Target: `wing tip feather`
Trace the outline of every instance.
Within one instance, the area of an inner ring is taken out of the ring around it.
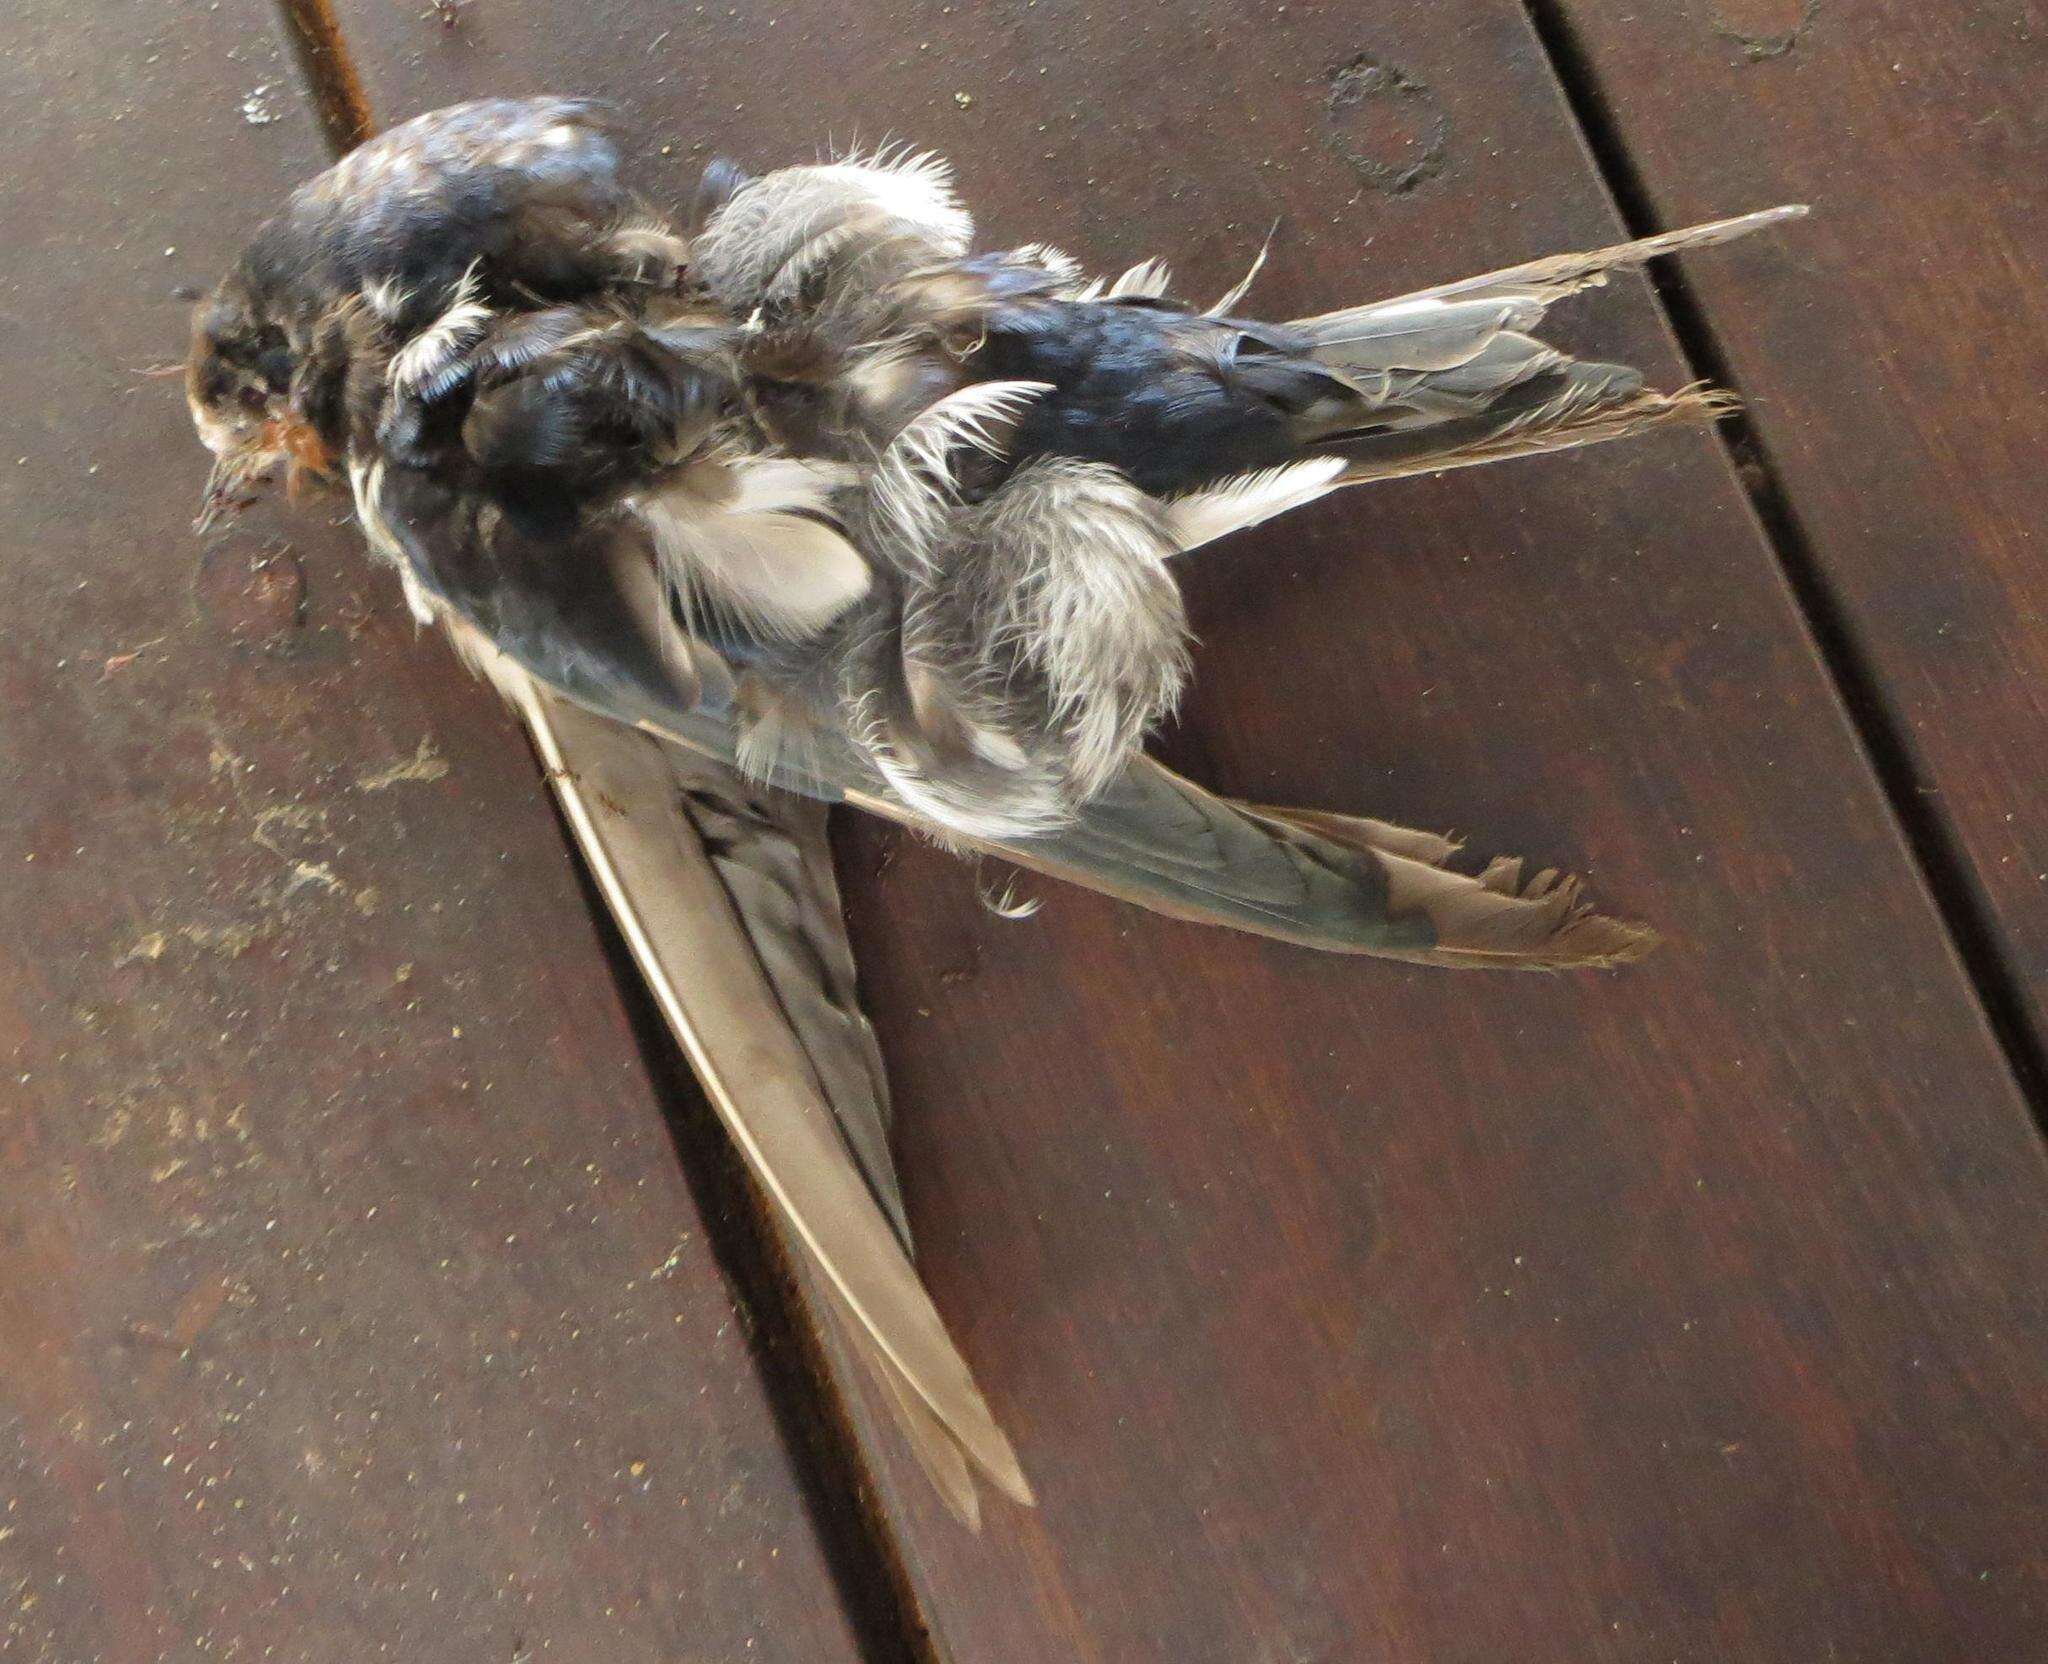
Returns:
[[[1382,851],[1381,860],[1388,877],[1390,911],[1422,914],[1429,922],[1436,940],[1415,957],[1438,964],[1557,970],[1611,968],[1637,962],[1658,946],[1662,936],[1650,925],[1598,912],[1587,897],[1583,879],[1546,867],[1524,882],[1524,862],[1517,857],[1497,857],[1475,877]]]

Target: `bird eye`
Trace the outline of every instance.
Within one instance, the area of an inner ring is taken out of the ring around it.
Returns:
[[[237,398],[244,409],[259,415],[266,409],[267,397],[263,389],[252,385],[245,385],[238,390]]]

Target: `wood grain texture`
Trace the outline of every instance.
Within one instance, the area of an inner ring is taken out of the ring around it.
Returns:
[[[869,1409],[878,1490],[939,1648],[959,1660],[1211,1664],[1382,1659],[1448,1664],[2021,1658],[2039,1646],[2048,1514],[2040,1467],[2048,1200],[2039,1145],[1718,447],[1679,435],[1630,448],[1394,486],[1297,516],[1191,567],[1199,682],[1172,754],[1229,791],[1474,830],[1485,843],[1593,870],[1602,899],[1669,930],[1669,948],[1624,976],[1490,980],[1343,962],[1174,924],[1056,888],[1024,925],[988,917],[968,871],[885,830],[850,819],[842,850],[868,988],[899,1088],[901,1151],[924,1271],[1025,1460],[1043,1507],[995,1515],[979,1542],[950,1527]],[[994,238],[1051,237],[1107,268],[1165,251],[1196,295],[1224,289],[1280,214],[1261,310],[1296,314],[1618,234],[1520,10],[1499,0],[1374,6],[716,5],[471,6],[450,30],[359,0],[341,12],[385,118],[481,91],[591,90],[617,96],[645,131],[649,175],[680,196],[712,153],[767,166],[825,141],[892,134],[951,153]],[[1572,340],[1684,374],[1634,279],[1580,310]],[[1741,257],[1760,298],[1803,277],[1791,238]]]
[[[1876,681],[1905,747],[1909,790],[1951,829],[2008,969],[2025,993],[2037,1041],[2048,1040],[2048,794],[2039,760],[2048,701],[2048,405],[2048,169],[2048,11],[2027,3],[1823,7],[1749,0],[1686,0],[1650,9],[1617,0],[1565,0],[1557,6],[1657,216],[1684,216],[1705,205],[1795,196],[1816,204],[1787,281],[1768,284],[1754,248],[1691,274],[1689,283],[1791,502],[1799,531]]]
[[[176,383],[143,372],[182,353],[189,298],[320,151],[257,3],[72,9],[34,0],[0,23],[0,99],[9,111],[10,157],[0,189],[0,372],[10,393],[0,504],[0,1654],[12,1664],[236,1660],[848,1660],[860,1655],[772,1414],[747,1328],[714,1258],[531,759],[513,724],[409,622],[330,505],[253,520],[203,555],[188,526],[206,473]]]

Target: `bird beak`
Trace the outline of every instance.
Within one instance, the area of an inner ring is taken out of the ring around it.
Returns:
[[[212,531],[224,518],[246,506],[253,498],[253,487],[260,482],[276,458],[259,432],[219,455],[210,473],[199,513],[193,523],[195,532],[202,534]]]
[[[331,477],[334,461],[312,426],[294,415],[271,417],[255,431],[220,454],[212,470],[194,530],[203,534],[215,528],[225,517],[246,506],[275,466],[284,462],[294,495],[305,476]]]

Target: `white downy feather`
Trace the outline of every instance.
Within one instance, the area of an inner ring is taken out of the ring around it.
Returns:
[[[1340,487],[1348,465],[1341,456],[1324,456],[1228,479],[1200,491],[1167,500],[1163,505],[1167,530],[1182,552],[1189,551],[1315,500]]]
[[[866,156],[857,152],[805,171],[831,183],[852,185],[890,216],[917,227],[951,259],[965,254],[973,238],[973,218],[958,198],[951,163],[934,151],[915,151],[907,145],[883,146]]]
[[[620,258],[638,262],[643,279],[659,282],[672,281],[676,272],[688,265],[689,243],[668,224],[656,217],[646,216],[627,220],[616,227],[605,238],[605,247]]]
[[[1171,269],[1164,261],[1153,257],[1130,267],[1109,284],[1105,294],[1111,298],[1128,296],[1158,298],[1166,296],[1171,283]]]
[[[381,461],[367,465],[351,460],[348,471],[359,522],[372,555],[397,568],[408,610],[418,628],[434,626],[438,619],[438,611],[419,580],[400,543],[383,516],[380,501],[385,464]]]
[[[1012,418],[1028,403],[1050,390],[1050,384],[1030,381],[994,381],[972,384],[934,403],[885,446],[869,485],[878,517],[891,534],[892,551],[910,570],[930,576],[932,553],[956,498],[950,456],[957,447],[972,446],[997,455],[1001,449],[991,431],[993,424]]]
[[[657,503],[640,508],[663,564],[691,614],[725,614],[764,636],[795,642],[815,635],[866,594],[871,575],[857,553],[837,532],[799,516],[726,514],[702,518],[675,514]]]
[[[726,308],[743,317],[779,295],[791,295],[828,265],[843,258],[857,264],[864,252],[890,247],[912,264],[941,263],[963,256],[972,241],[972,220],[953,190],[951,170],[939,156],[898,147],[816,164],[774,170],[742,186],[711,218],[692,245],[691,268]]]
[[[367,283],[362,290],[363,299],[373,313],[387,323],[396,322],[409,298],[409,292],[393,278],[388,277]]]
[[[493,314],[481,300],[477,264],[472,263],[455,287],[448,309],[393,357],[389,377],[393,391],[416,392],[441,373],[481,337]]]
[[[859,484],[861,470],[852,464],[814,458],[786,457],[756,457],[743,460],[732,467],[738,495],[724,505],[733,511],[745,513],[774,512],[829,515],[834,494]]]
[[[726,477],[735,494],[721,499],[699,494],[688,479],[668,491],[642,494],[628,504],[650,531],[662,568],[688,608],[725,614],[767,637],[800,641],[821,631],[867,593],[872,577],[865,559],[836,527],[811,516],[826,514],[832,494],[856,477],[852,469],[836,464],[770,457],[742,463]]]
[[[1082,282],[1081,267],[1075,257],[1052,245],[1040,242],[1034,242],[1020,246],[1011,252],[1011,258],[1019,263],[1036,265],[1049,274],[1069,292]]]

